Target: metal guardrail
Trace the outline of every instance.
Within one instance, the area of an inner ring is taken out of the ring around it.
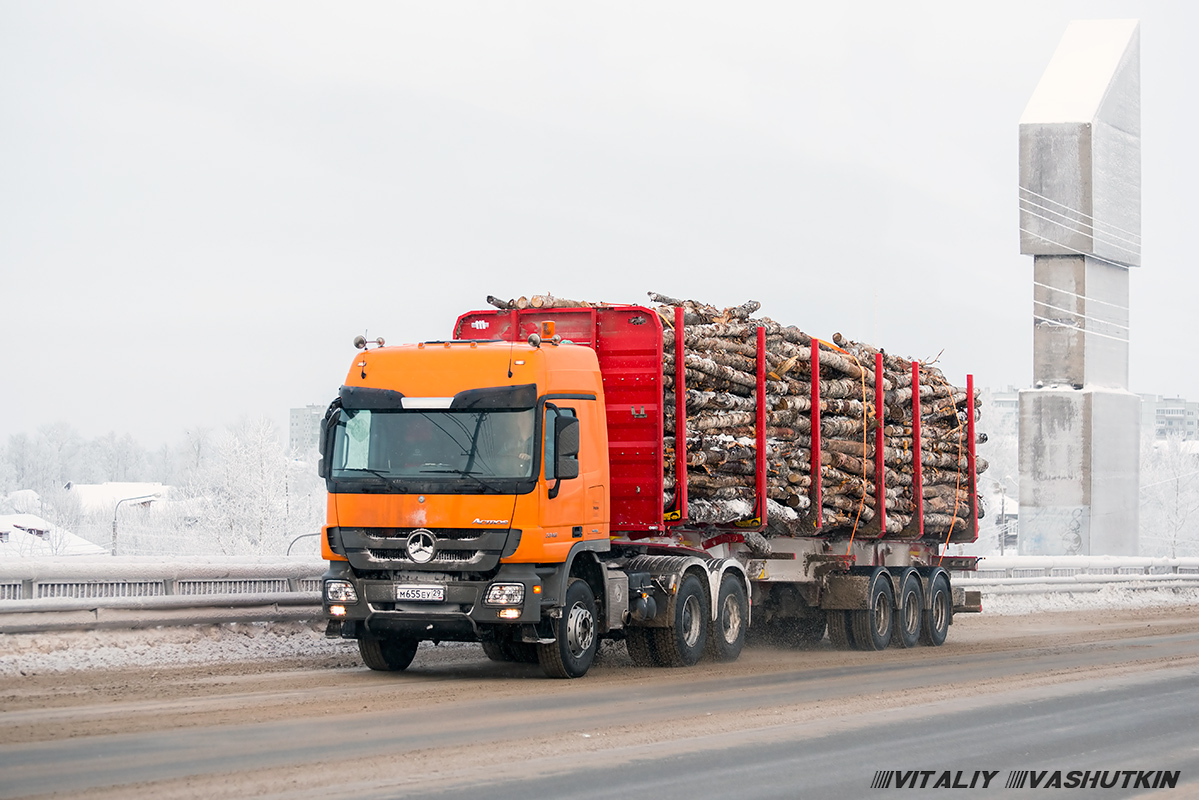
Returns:
[[[320,576],[325,570],[327,562],[305,558],[159,558],[153,557],[77,558],[64,557],[47,559],[16,559],[0,562],[0,633],[107,628],[136,628],[232,622],[255,622],[311,619],[320,614]]]
[[[307,557],[242,558],[62,557],[42,559],[13,559],[0,562],[0,634],[9,633],[106,628],[136,628],[231,622],[258,622],[312,619],[320,615],[320,577],[327,563]],[[985,557],[976,571],[955,573],[955,587],[982,589],[987,594],[1097,591],[1114,583],[1140,589],[1178,587],[1199,588],[1199,558],[1074,557]]]
[[[1093,556],[1000,556],[981,559],[976,571],[955,573],[954,584],[961,587],[981,589],[991,594],[1066,592],[1095,592],[1116,583],[1137,590],[1171,588],[1199,588],[1199,558],[1172,558]]]

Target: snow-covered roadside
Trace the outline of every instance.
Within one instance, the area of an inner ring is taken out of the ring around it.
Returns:
[[[323,623],[279,623],[233,624],[140,630],[112,630],[0,635],[0,676],[8,676],[141,667],[169,667],[227,663],[246,663],[285,660],[295,662],[335,659],[354,666],[360,663],[355,642],[325,639]],[[983,610],[987,615],[1015,615],[1051,612],[1199,605],[1199,588],[1133,588],[1125,584],[1106,586],[1097,591],[1024,594],[983,592]],[[480,656],[475,646],[469,646],[471,658]]]
[[[983,614],[1000,615],[1013,615],[1111,608],[1118,609],[1182,606],[1199,604],[1199,587],[1148,587],[1131,584],[1111,584],[1094,591],[1059,591],[1039,593],[993,592],[983,591]]]
[[[359,658],[354,641],[331,640],[323,637],[324,624],[284,623],[231,624],[161,628],[138,630],[102,630],[0,635],[0,676],[137,667],[167,667],[221,663],[323,658],[343,655],[347,660]]]

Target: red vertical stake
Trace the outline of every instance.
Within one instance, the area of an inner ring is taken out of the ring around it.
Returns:
[[[880,536],[885,536],[887,531],[886,524],[886,491],[884,452],[884,401],[883,378],[883,358],[882,353],[876,353],[875,360],[875,460],[876,509],[880,527]]]
[[[913,421],[913,492],[918,535],[922,538],[924,533],[923,491],[922,474],[921,425],[920,399],[919,386],[919,362],[912,361],[912,399]]]
[[[968,440],[967,453],[968,483],[970,499],[970,524],[974,542],[978,540],[978,507],[976,456],[976,437],[973,375],[967,374],[967,436]]]
[[[757,327],[756,376],[756,453],[755,457],[756,477],[756,517],[759,522],[759,530],[764,530],[767,522],[767,468],[766,445],[766,391],[765,387],[766,375],[765,340],[765,327]]]
[[[822,482],[821,478],[820,401],[819,340],[813,337],[811,341],[811,433],[811,463],[810,470],[811,482],[810,498],[814,515],[813,520],[814,529],[818,531],[822,529]]]
[[[682,306],[675,306],[675,509],[679,510],[679,517],[676,524],[685,524],[687,519],[687,370],[683,363],[682,330]]]
[[[681,306],[675,306],[675,506],[679,513],[679,524],[685,524],[687,520],[687,370],[683,365],[682,324],[683,311]]]

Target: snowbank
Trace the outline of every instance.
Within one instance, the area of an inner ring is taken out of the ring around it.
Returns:
[[[217,663],[304,659],[341,655],[357,657],[356,642],[326,639],[323,634],[324,623],[252,623],[131,630],[110,630],[0,635],[0,676],[139,667],[167,667]]]
[[[1041,593],[1017,593],[983,592],[983,613],[995,615],[1016,615],[1058,611],[1096,610],[1105,608],[1122,609],[1179,606],[1199,604],[1199,586],[1193,587],[1143,586],[1129,583],[1108,585],[1096,590],[1082,591],[1060,591]]]

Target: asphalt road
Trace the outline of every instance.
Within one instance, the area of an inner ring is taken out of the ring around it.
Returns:
[[[1067,785],[1072,771],[1096,774],[1117,788],[1088,790],[1105,797],[1199,797],[1199,608],[958,619],[945,647],[871,653],[751,647],[732,665],[703,664],[690,670],[635,669],[615,650],[582,681],[549,681],[535,667],[489,663],[475,647],[423,649],[408,674],[380,674],[335,659],[311,669],[296,664],[240,665],[23,677],[0,692],[0,797],[868,798],[887,777],[926,786],[904,796],[940,796],[939,782],[975,796],[1017,796],[1026,791],[1031,780]],[[1013,771],[1026,772],[1026,790],[1005,788]],[[1177,772],[1177,788],[1144,789]]]

